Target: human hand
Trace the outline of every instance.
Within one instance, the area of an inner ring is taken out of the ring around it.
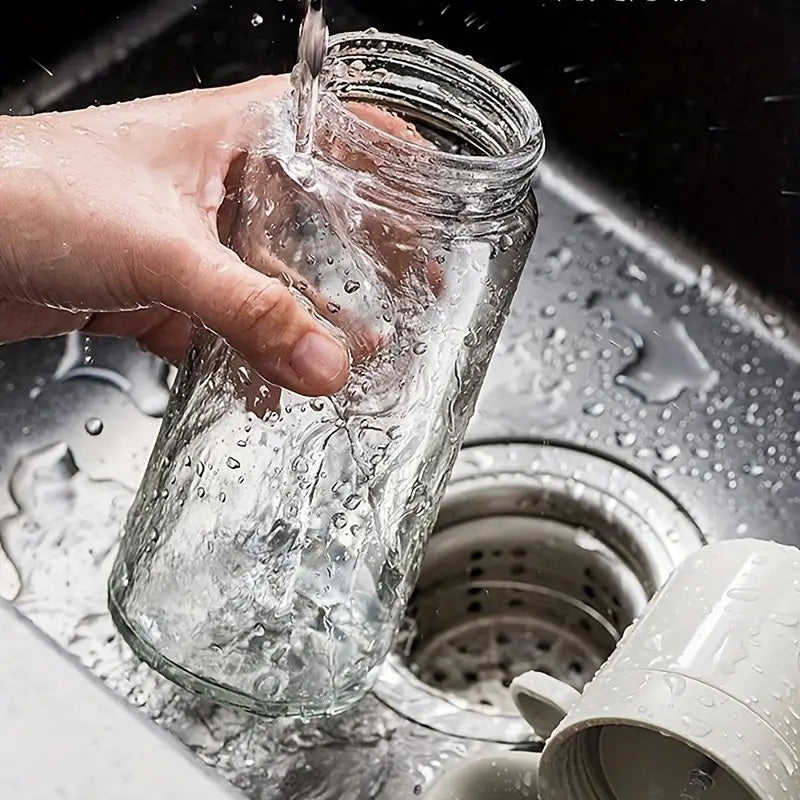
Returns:
[[[326,394],[339,390],[348,376],[348,356],[342,344],[296,301],[282,281],[245,266],[233,252],[219,242],[217,220],[230,167],[258,134],[256,119],[249,113],[250,103],[267,101],[289,90],[286,79],[267,76],[233,87],[197,91],[72,112],[21,118],[0,117],[0,342],[76,331],[136,338],[148,349],[172,361],[179,360],[187,348],[194,320],[224,337],[265,379],[307,395]]]

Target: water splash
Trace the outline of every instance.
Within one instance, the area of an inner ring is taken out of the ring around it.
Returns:
[[[617,376],[616,381],[651,403],[667,403],[676,400],[684,391],[702,393],[709,392],[717,382],[718,376],[688,333],[683,323],[675,319],[661,319],[634,293],[619,298],[596,293],[589,300],[588,307],[602,309],[607,313],[610,326],[618,330],[631,340],[639,356]]]

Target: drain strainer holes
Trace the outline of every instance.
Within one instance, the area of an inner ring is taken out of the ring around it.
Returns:
[[[695,525],[669,497],[644,479],[597,456],[566,448],[540,445],[496,445],[465,450],[459,458],[409,606],[404,629],[376,685],[376,694],[400,713],[427,726],[454,735],[516,744],[532,734],[519,721],[508,688],[513,678],[530,669],[543,672],[581,690],[612,652],[620,636],[679,562],[703,543]]]
[[[515,711],[507,689],[514,677],[529,669],[537,669],[580,689],[612,651],[623,626],[627,625],[646,602],[646,595],[633,573],[624,563],[587,532],[555,521],[526,517],[493,516],[460,523],[438,532],[432,539],[409,610],[408,635],[402,645],[406,665],[421,681],[478,709],[507,715]],[[495,547],[486,551],[474,549],[474,543],[490,540]],[[613,607],[611,596],[625,598],[625,607]],[[587,584],[586,569],[596,573],[599,579]],[[477,575],[475,563],[482,564]]]

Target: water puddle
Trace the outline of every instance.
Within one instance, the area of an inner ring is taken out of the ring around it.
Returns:
[[[610,327],[630,339],[637,351],[637,358],[616,376],[616,381],[650,403],[669,403],[674,401],[684,392],[704,394],[716,385],[718,377],[680,320],[658,318],[638,295],[632,293],[620,298],[596,293],[589,299],[588,308],[600,308],[607,314]]]
[[[131,499],[131,491],[114,481],[94,481],[79,470],[68,447],[63,443],[56,443],[21,458],[12,472],[8,489],[18,512],[0,521],[0,543],[16,571],[16,586],[4,594],[51,636],[60,641],[72,635],[64,626],[71,626],[80,618],[104,614],[106,610],[105,578],[110,570],[122,522]]]

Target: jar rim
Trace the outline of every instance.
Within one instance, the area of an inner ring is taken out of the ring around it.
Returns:
[[[492,118],[493,124],[483,125],[483,147],[474,142],[479,153],[450,152],[441,148],[432,152],[429,145],[417,143],[376,128],[345,107],[345,102],[362,100],[392,106],[406,97],[392,85],[388,89],[379,81],[345,84],[332,90],[336,114],[345,116],[350,133],[365,141],[379,139],[409,163],[434,159],[438,179],[469,175],[476,187],[482,184],[498,191],[508,190],[515,195],[528,190],[526,185],[544,155],[545,143],[541,120],[534,106],[524,93],[496,72],[474,60],[435,42],[370,29],[363,32],[347,32],[331,36],[324,74],[326,88],[337,81],[335,68],[338,63],[358,64],[361,57],[403,68],[430,71],[432,77],[427,86],[428,94],[447,83],[462,90],[473,100],[473,123]],[[446,105],[446,96],[442,91],[441,106],[418,85],[410,84],[415,98],[426,102],[430,120],[436,124]],[[418,188],[430,187],[429,175],[409,175],[406,170],[402,176],[403,181],[420,184]],[[456,121],[466,125],[470,120],[466,115]]]

